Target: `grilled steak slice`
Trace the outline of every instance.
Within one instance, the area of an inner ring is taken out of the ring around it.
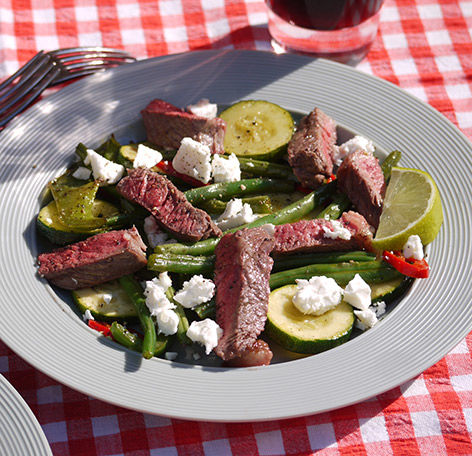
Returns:
[[[347,229],[350,234],[350,239],[336,238],[331,238],[325,230],[333,231],[333,222],[323,219],[303,220],[289,224],[275,226],[275,246],[273,250],[274,255],[290,254],[302,252],[345,251],[361,249],[370,250],[372,237],[372,233],[369,225],[362,215],[352,211],[343,214],[339,221],[343,228]]]
[[[253,346],[259,334],[263,331],[267,315],[269,292],[269,280],[273,259],[269,256],[274,244],[272,235],[262,228],[254,228],[242,230],[223,236],[216,248],[215,276],[216,292],[216,321],[223,330],[223,335],[215,350],[216,354],[226,361],[240,356]]]
[[[39,265],[39,274],[58,287],[72,290],[94,286],[135,272],[147,265],[146,248],[136,228],[125,230],[120,230],[101,233],[79,242],[59,249],[52,252],[39,255],[38,259]]]
[[[322,184],[325,178],[329,177],[333,171],[333,163],[332,159],[337,138],[335,121],[325,114],[319,108],[315,108],[311,113],[303,118],[288,145],[288,159],[295,175],[304,186],[311,188],[316,188]]]
[[[192,114],[172,105],[162,100],[157,99],[150,102],[146,108],[141,111],[142,116],[147,135],[147,139],[158,146],[168,149],[178,149],[183,138],[188,137],[209,146],[213,154],[224,154],[223,142],[226,129],[226,124],[224,120],[219,118],[210,119]]]
[[[257,339],[253,346],[252,346],[241,354],[239,357],[229,360],[226,364],[232,367],[251,367],[256,366],[269,365],[271,360],[272,360],[273,354],[268,344],[264,341],[260,339]]]
[[[128,176],[124,178],[118,183],[117,188],[120,194],[129,200],[142,206],[152,213],[159,225],[181,240],[195,242],[213,236],[221,236],[222,232],[212,221],[209,215],[201,209],[196,208],[189,203],[182,192],[177,189],[165,176],[142,168],[128,170]]]
[[[344,159],[337,173],[338,188],[346,194],[357,209],[374,228],[377,228],[382,210],[383,204],[383,199],[386,187],[383,173],[378,161],[373,155],[363,151],[356,151]]]

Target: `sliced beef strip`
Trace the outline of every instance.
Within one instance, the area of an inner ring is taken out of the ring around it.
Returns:
[[[195,242],[213,236],[221,236],[222,232],[213,222],[208,214],[202,210],[194,207],[176,187],[163,175],[141,168],[128,170],[128,176],[122,179],[117,186],[118,192],[127,199],[142,206],[152,213],[159,225],[181,240]]]
[[[351,238],[347,240],[339,238],[334,239],[327,237],[323,228],[332,230],[333,225],[331,221],[323,219],[303,220],[289,224],[275,226],[275,246],[273,250],[274,255],[292,254],[302,252],[345,251],[361,249],[371,250],[372,231],[369,225],[362,215],[352,211],[343,214],[339,221],[343,227],[349,230],[351,234]]]
[[[62,288],[72,290],[94,286],[136,272],[147,265],[146,248],[136,228],[125,230],[120,230],[101,233],[79,242],[56,250],[52,252],[39,255],[38,259],[39,267],[38,273],[54,284]]]
[[[216,248],[215,274],[216,294],[216,321],[223,330],[223,335],[215,350],[216,354],[226,361],[241,356],[254,345],[259,334],[263,331],[267,316],[269,293],[270,293],[269,280],[273,259],[269,256],[274,244],[273,236],[262,228],[255,228],[242,230],[223,236]]]
[[[226,365],[233,367],[252,367],[256,366],[269,365],[272,359],[273,355],[268,344],[264,341],[260,339],[257,339],[253,346],[252,346],[245,351],[238,357],[232,359],[226,362]]]
[[[183,138],[188,137],[209,146],[213,154],[224,154],[224,149],[223,142],[226,129],[226,124],[224,120],[220,118],[209,119],[189,113],[173,105],[162,100],[157,99],[150,102],[146,108],[141,111],[142,116],[147,135],[148,141],[166,149],[178,149]]]
[[[315,189],[323,183],[324,179],[330,176],[333,171],[333,154],[337,137],[335,121],[318,108],[315,108],[311,113],[302,119],[288,146],[288,159],[291,166],[296,177],[304,186]]]
[[[386,186],[383,173],[378,161],[373,155],[365,151],[359,150],[349,155],[344,159],[337,172],[337,177],[338,187],[341,191],[345,192],[356,208],[375,229],[377,228],[382,210]]]

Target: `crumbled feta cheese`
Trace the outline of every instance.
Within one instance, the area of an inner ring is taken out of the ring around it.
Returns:
[[[172,239],[169,240],[168,234],[162,231],[158,225],[156,220],[154,216],[150,215],[144,219],[144,231],[148,240],[150,247],[154,248],[158,245],[164,244],[170,242],[176,242]]]
[[[181,144],[172,162],[172,164],[175,170],[198,180],[204,183],[209,183],[211,176],[211,152],[209,147],[188,137],[182,139]]]
[[[160,309],[155,313],[156,321],[158,328],[158,332],[168,336],[168,335],[172,335],[176,333],[178,328],[179,320],[177,313],[173,310],[169,308],[163,308],[165,309]]]
[[[215,285],[210,279],[206,279],[201,275],[194,275],[190,280],[183,283],[183,288],[175,294],[174,299],[186,308],[192,308],[199,304],[209,301],[214,295],[215,289]]]
[[[385,314],[386,312],[386,304],[384,301],[380,301],[375,303],[370,306],[370,309],[374,311],[376,315],[377,318],[379,318]]]
[[[193,355],[192,355],[194,360],[196,361],[200,359],[201,357],[199,353],[193,353]]]
[[[364,331],[374,326],[378,321],[377,317],[375,313],[372,309],[369,308],[365,310],[354,310],[354,313],[358,319],[355,324],[357,328]]]
[[[243,203],[241,199],[233,199],[227,203],[225,210],[221,215],[216,221],[218,227],[224,231],[244,224],[249,223],[257,219],[257,215],[254,215],[251,207],[248,203]]]
[[[168,360],[172,361],[178,358],[178,353],[176,352],[165,352],[164,356],[166,360]]]
[[[217,108],[218,110],[217,104],[210,103],[208,99],[202,99],[195,104],[187,106],[187,110],[193,114],[198,116],[207,118],[212,119],[217,116]]]
[[[272,224],[268,223],[261,226],[259,227],[262,228],[268,235],[273,236],[275,235],[275,226]]]
[[[343,226],[341,222],[334,220],[331,221],[332,229],[327,226],[323,226],[322,228],[324,232],[324,238],[336,239],[351,240],[351,233],[348,229]]]
[[[152,316],[157,316],[157,314],[160,310],[176,308],[169,300],[166,295],[166,292],[172,284],[171,280],[167,272],[162,272],[157,279],[157,277],[150,281],[146,281],[146,287],[144,291],[144,294],[146,298],[146,304]]]
[[[424,254],[421,239],[418,235],[411,235],[408,239],[403,248],[403,256],[408,259],[411,258],[418,260],[422,260],[424,258]]]
[[[83,315],[83,319],[86,323],[87,322],[90,320],[95,320],[95,319],[92,314],[90,310],[88,309],[86,309]]]
[[[133,167],[136,168],[142,167],[147,169],[151,168],[161,161],[163,158],[162,154],[158,151],[142,144],[139,143],[136,156],[133,162]]]
[[[216,322],[208,318],[201,321],[193,321],[187,331],[186,334],[193,342],[197,342],[205,346],[206,355],[208,354],[217,346],[219,338],[223,335],[223,331]]]
[[[102,298],[105,304],[110,304],[111,301],[113,297],[113,295],[109,293],[103,293],[102,296]]]
[[[333,155],[333,161],[335,165],[339,166],[346,157],[352,153],[358,150],[363,150],[372,154],[376,151],[374,145],[372,141],[362,136],[357,135],[341,145],[335,148]]]
[[[336,283],[334,279],[323,276],[314,276],[308,280],[302,279],[297,279],[297,290],[292,299],[294,306],[304,314],[316,315],[321,315],[337,306],[341,302],[342,296],[342,288]]]
[[[354,278],[348,283],[344,290],[344,300],[351,305],[356,308],[362,310],[367,310],[371,303],[371,291],[370,287],[362,278],[359,274],[356,274]]]
[[[233,152],[228,158],[224,158],[216,153],[213,157],[212,164],[212,171],[213,179],[215,183],[226,182],[233,182],[241,180],[241,175],[240,164],[238,158]]]
[[[122,165],[113,162],[107,159],[93,150],[91,149],[87,149],[87,155],[84,161],[85,166],[91,164],[94,179],[100,181],[101,184],[108,185],[116,184],[120,180],[124,173],[125,169]]]
[[[85,167],[81,166],[80,166],[72,173],[72,177],[73,177],[80,180],[87,180],[90,178],[91,174],[91,170]]]

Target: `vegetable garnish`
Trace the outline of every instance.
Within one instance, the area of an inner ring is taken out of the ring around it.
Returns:
[[[88,326],[93,329],[101,333],[105,337],[111,337],[111,334],[110,325],[106,323],[98,322],[94,320],[88,320]]]
[[[400,251],[383,251],[383,259],[389,264],[397,270],[404,275],[415,278],[427,278],[429,275],[429,266],[425,259],[419,260],[412,258],[405,258]]]
[[[194,187],[200,187],[208,185],[204,183],[185,174],[180,173],[174,169],[173,164],[169,161],[163,160],[156,165],[156,167],[166,174],[180,179],[190,185]]]

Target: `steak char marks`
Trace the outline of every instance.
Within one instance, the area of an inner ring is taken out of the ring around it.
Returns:
[[[136,228],[125,230],[120,230],[101,233],[79,242],[56,250],[52,252],[39,255],[38,259],[39,267],[38,273],[54,284],[62,288],[72,290],[94,286],[133,273],[146,266],[147,262],[145,253],[146,248]]]
[[[356,208],[375,229],[378,227],[379,221],[383,206],[383,199],[386,187],[384,176],[378,161],[373,155],[365,151],[359,150],[347,156],[343,161],[338,170],[337,175],[338,188],[347,195]]]
[[[122,179],[117,186],[119,193],[127,199],[142,206],[152,213],[159,225],[181,240],[195,242],[213,236],[221,236],[222,232],[212,221],[207,213],[195,207],[186,199],[184,194],[179,190],[163,175],[141,168],[128,170],[128,176]]]
[[[216,321],[223,330],[223,335],[215,350],[216,354],[225,361],[235,358],[244,357],[252,350],[259,351],[256,341],[259,334],[263,331],[267,316],[269,293],[270,293],[269,280],[273,260],[270,256],[274,243],[273,237],[262,228],[254,228],[242,230],[223,236],[216,248],[215,276],[216,292]],[[269,358],[266,353],[261,359],[267,360]],[[265,346],[261,347],[265,352],[270,349]]]
[[[279,255],[306,252],[343,251],[357,250],[360,249],[371,250],[372,231],[369,225],[362,215],[352,211],[343,214],[340,220],[342,227],[348,229],[351,235],[350,239],[334,238],[327,237],[324,229],[332,230],[333,226],[331,221],[323,219],[302,220],[294,223],[275,226],[275,246],[273,252],[274,255]]]
[[[331,175],[333,171],[333,154],[337,137],[335,121],[328,116],[317,107],[311,113],[302,119],[288,146],[288,159],[294,173],[297,178],[304,186],[315,189],[321,185],[325,179]]]
[[[155,99],[149,103],[147,107],[141,112],[148,139],[150,142],[166,149],[178,149],[183,138],[188,137],[209,146],[213,154],[224,154],[223,142],[226,129],[226,124],[224,120],[220,118],[209,119],[189,113],[171,104],[159,99]]]

